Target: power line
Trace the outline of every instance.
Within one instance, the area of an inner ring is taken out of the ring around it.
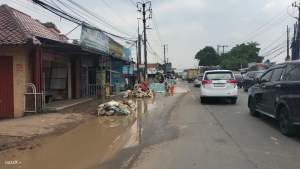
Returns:
[[[60,0],[56,0],[66,8],[76,15],[78,16],[76,17],[79,17],[87,22],[89,22],[89,21],[86,17],[82,16],[82,13],[80,12],[78,12],[73,8],[64,2]]]
[[[284,37],[285,37],[285,33],[284,31],[281,35],[272,41],[264,47],[263,46],[262,50],[265,50],[271,47],[280,40]]]
[[[159,57],[162,61],[163,60],[161,56],[159,55],[158,54],[156,51],[154,51],[149,42],[150,41],[147,41],[147,45],[150,50],[148,51],[155,56]]]
[[[288,17],[284,15],[282,15],[282,16],[277,19],[279,20],[274,20],[274,22],[272,21],[269,22],[258,29],[249,37],[243,41],[244,43],[255,38],[259,35],[265,32],[268,27],[276,25],[277,23],[281,23],[286,20],[288,19]]]
[[[280,55],[286,52],[286,50],[284,50],[282,51],[276,55],[268,59],[270,60],[274,59],[280,56],[282,56]]]
[[[262,33],[264,32],[264,30],[270,26],[275,25],[276,22],[280,20],[281,21],[284,19],[288,19],[285,17],[286,13],[287,12],[283,12],[292,4],[290,4],[287,6],[281,11],[276,15],[274,16],[266,22],[263,24],[257,27],[254,31],[250,32],[247,36],[247,38],[244,38],[246,39],[241,42],[244,43],[256,37]]]
[[[109,35],[114,36],[114,37],[129,41],[135,41],[131,38],[124,37],[117,35],[116,35],[107,31],[103,30],[102,30],[84,22],[76,17],[72,15],[58,9],[54,7],[39,0],[33,0],[33,2],[39,5],[45,9],[67,20],[77,24],[80,25],[84,25],[90,27],[91,29],[95,29],[100,30],[105,33]]]
[[[158,28],[158,26],[155,15],[153,12],[153,21],[152,19],[154,27],[154,28],[157,36],[162,46],[163,43],[160,32]]]
[[[266,50],[268,51],[262,52],[265,54],[269,53],[283,46],[285,46],[286,41],[281,41],[281,42],[276,44],[276,46],[274,46],[270,49]]]
[[[41,15],[45,17],[49,18],[49,15],[45,14],[44,11],[46,10],[41,11],[41,8],[38,8],[40,10],[36,10],[38,9],[36,8],[31,7],[33,6],[28,6],[27,3],[24,2],[30,2],[28,1],[21,1],[15,0],[11,0],[7,3],[11,3],[20,7],[24,8],[28,10],[28,12],[31,12],[36,14]],[[54,18],[57,19],[59,18],[54,17],[54,16],[51,12],[50,15],[51,13],[50,17],[54,19]],[[31,2],[30,4],[32,4]]]
[[[274,50],[267,53],[263,54],[263,56],[269,56],[277,52],[278,51],[279,51],[286,48],[286,46],[282,46],[280,47],[279,47],[275,49]]]
[[[82,10],[86,13],[93,17],[99,21],[103,23],[108,25],[110,27],[121,33],[122,33],[128,36],[132,36],[127,33],[123,31],[118,28],[117,28],[112,24],[107,21],[103,18],[95,13],[85,8],[72,0],[66,0],[78,8]]]
[[[122,21],[127,22],[125,23],[129,25],[129,23],[126,18],[121,15],[118,11],[113,9],[111,5],[105,0],[102,0],[103,3],[106,7],[112,11],[113,14],[114,12],[115,16],[116,16]]]

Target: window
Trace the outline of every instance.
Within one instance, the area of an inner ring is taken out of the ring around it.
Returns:
[[[261,82],[269,82],[271,78],[273,71],[270,71],[268,72],[261,77]]]
[[[258,78],[262,76],[264,72],[256,72],[254,76],[254,78]]]
[[[229,80],[234,79],[233,74],[230,72],[210,72],[206,74],[205,79],[206,80]]]
[[[277,68],[279,69],[275,69],[273,70],[273,74],[271,80],[272,81],[280,81],[281,79],[281,77],[283,69],[281,68]]]
[[[292,81],[300,81],[300,64],[291,64],[290,66],[289,64],[286,71],[285,80]]]

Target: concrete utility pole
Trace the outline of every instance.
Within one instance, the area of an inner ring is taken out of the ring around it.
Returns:
[[[290,36],[289,38],[290,34],[290,29],[288,25],[287,26],[287,54],[286,61],[289,61],[290,59]]]
[[[152,18],[152,8],[151,1],[144,2],[144,1],[142,2],[137,2],[137,5],[138,11],[142,13],[143,17],[143,23],[144,39],[144,62],[145,66],[144,75],[144,79],[146,82],[148,78],[147,67],[148,69],[147,62],[147,31],[146,33],[147,28],[146,26],[147,20]]]
[[[299,57],[300,41],[300,23],[299,25],[300,21],[300,2],[295,2],[291,5],[294,7],[298,9],[298,16],[297,21],[298,19],[297,31],[295,32],[297,32],[295,36],[296,36],[295,41],[295,43],[293,47],[296,49],[294,49],[295,51],[294,56],[292,56],[292,60],[296,60],[300,59]]]
[[[225,52],[225,48],[228,48],[230,46],[226,45],[217,45],[217,51],[219,55],[220,53],[219,52],[219,48],[222,48],[222,56]]]
[[[166,51],[167,45],[165,44],[163,45],[164,53],[164,71],[165,75],[167,70],[166,69],[167,62],[166,55]]]
[[[139,23],[139,19],[138,22],[138,34],[137,49],[137,79],[139,84],[141,81],[140,64],[141,66],[141,42],[142,38],[141,36],[143,35],[140,35],[140,31],[139,26],[140,28]]]

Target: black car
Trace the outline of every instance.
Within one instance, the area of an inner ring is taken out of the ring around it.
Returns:
[[[244,84],[243,80],[244,82],[243,76],[240,74],[235,74],[235,78],[237,81],[237,86],[240,88],[244,87],[243,86],[243,82]]]
[[[257,80],[257,84],[251,87],[249,90],[248,106],[250,110],[251,115],[256,116],[261,113],[271,117],[278,120],[279,124],[280,130],[284,135],[291,136],[295,135],[297,132],[296,126],[297,128],[300,124],[300,61],[294,61],[281,64],[274,66],[269,69]]]
[[[258,78],[266,71],[252,71],[248,72],[245,76],[245,77],[243,81],[243,87],[245,92],[247,92],[250,87],[253,86],[256,82],[255,78],[256,79]]]

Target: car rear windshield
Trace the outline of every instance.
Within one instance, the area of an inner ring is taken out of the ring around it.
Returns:
[[[206,73],[205,80],[229,80],[234,79],[233,74],[230,72],[208,72],[210,73]]]

